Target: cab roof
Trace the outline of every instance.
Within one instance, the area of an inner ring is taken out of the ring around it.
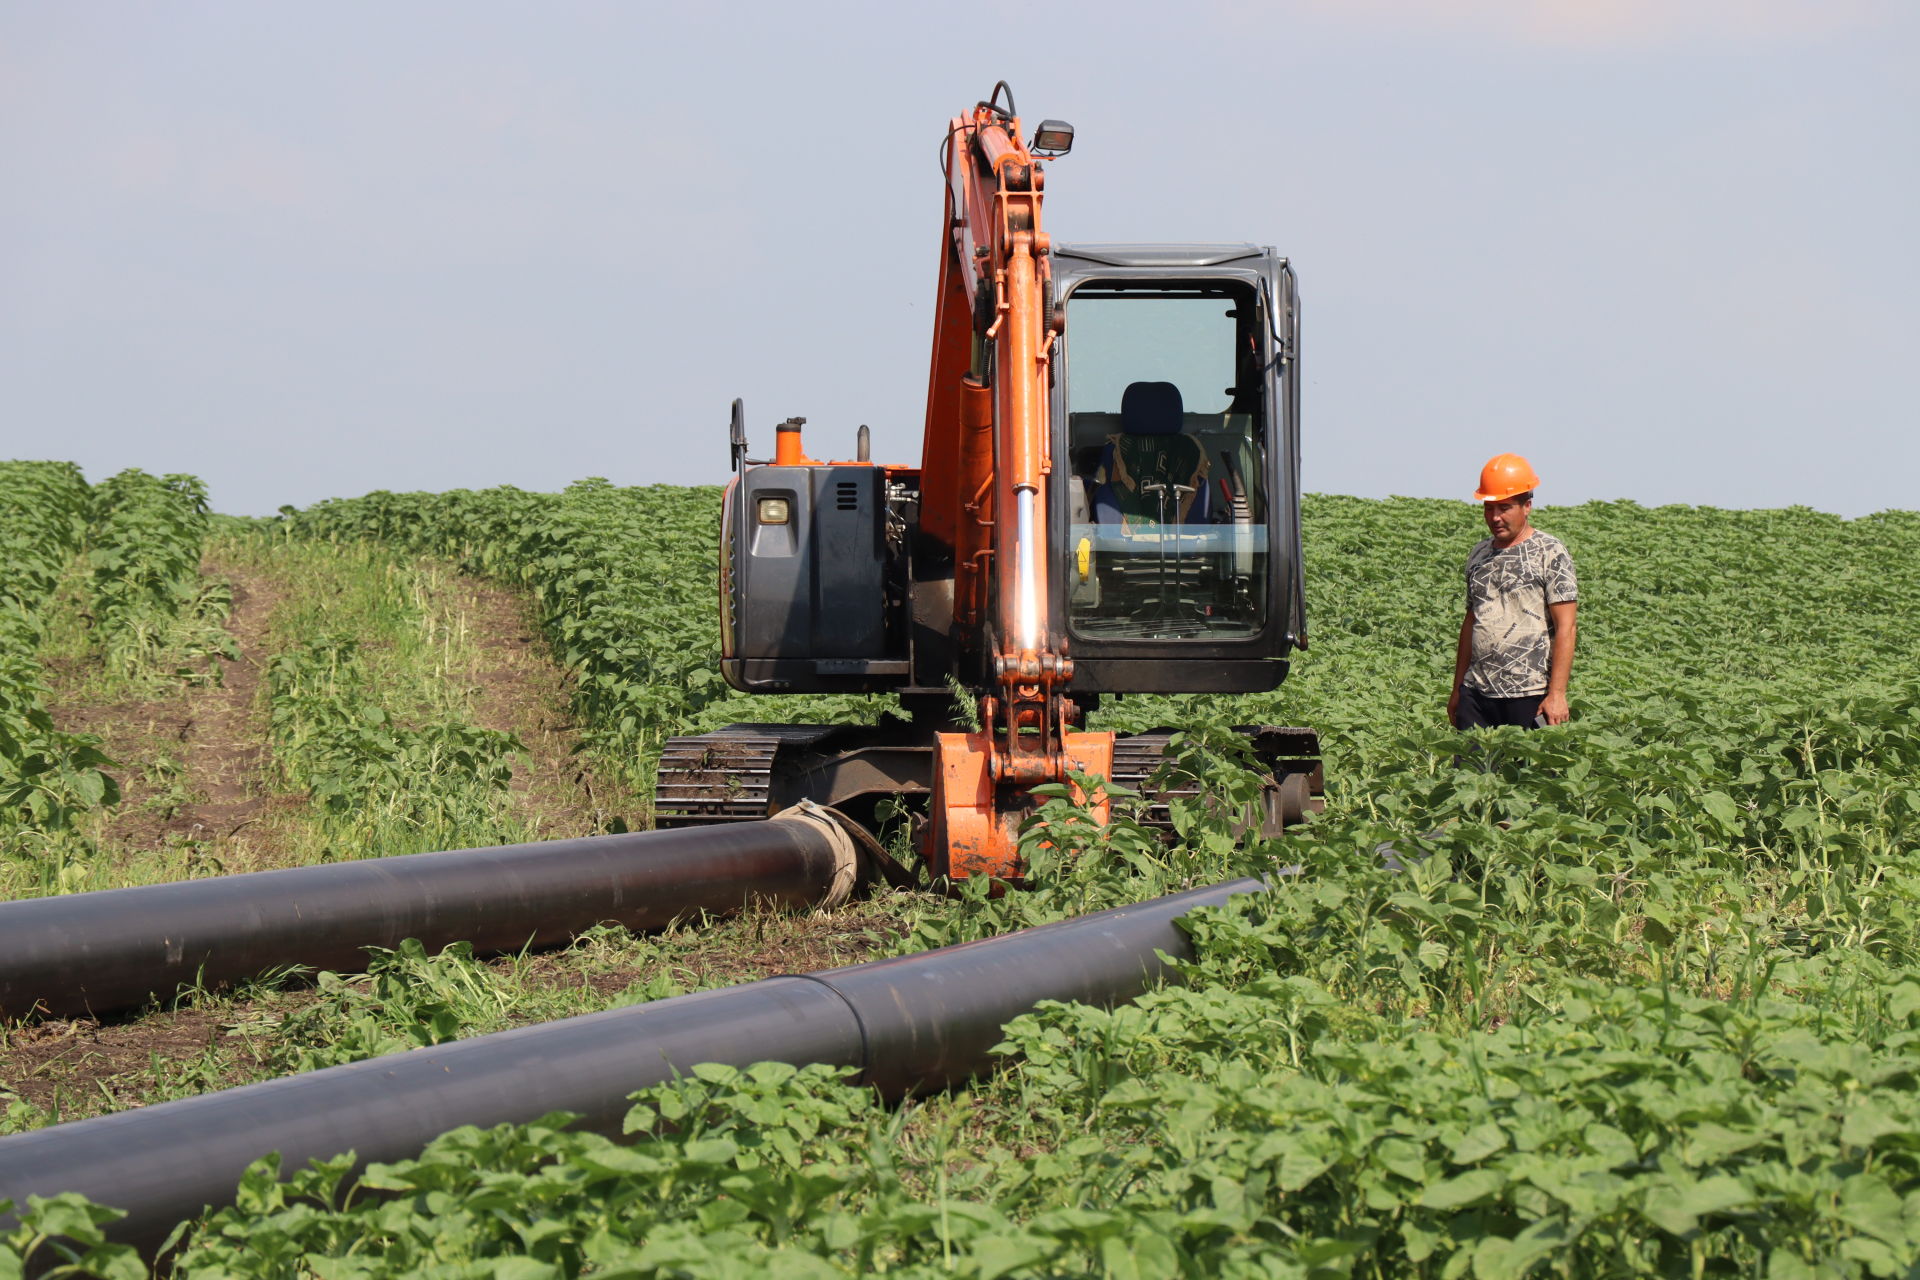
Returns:
[[[1272,250],[1250,243],[1228,243],[1224,244],[1078,244],[1056,245],[1053,251],[1056,257],[1072,258],[1118,267],[1204,267],[1271,255]]]

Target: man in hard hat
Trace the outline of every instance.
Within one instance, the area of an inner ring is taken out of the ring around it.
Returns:
[[[1449,719],[1460,729],[1510,724],[1527,728],[1565,722],[1569,717],[1567,690],[1575,648],[1577,593],[1574,563],[1563,542],[1530,526],[1532,502],[1538,478],[1525,458],[1503,453],[1485,464],[1474,499],[1481,502],[1490,537],[1476,545],[1466,562],[1467,608],[1458,639],[1454,683],[1448,706]]]

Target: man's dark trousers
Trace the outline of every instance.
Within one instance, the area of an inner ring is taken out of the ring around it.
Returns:
[[[1482,728],[1509,725],[1530,729],[1537,727],[1536,721],[1545,695],[1532,695],[1509,698],[1492,697],[1463,684],[1457,713],[1459,729]]]

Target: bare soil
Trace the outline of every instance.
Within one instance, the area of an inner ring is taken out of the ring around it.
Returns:
[[[237,660],[211,659],[219,681],[180,686],[168,695],[142,701],[98,702],[61,694],[61,673],[55,671],[55,699],[49,710],[61,728],[100,736],[109,755],[123,766],[116,774],[123,788],[123,802],[107,816],[100,843],[123,858],[144,851],[184,846],[197,873],[240,872],[283,864],[286,853],[268,816],[277,810],[304,806],[302,798],[270,795],[263,781],[268,752],[264,710],[257,698],[267,659],[266,628],[280,593],[272,577],[212,559],[202,564],[202,574],[231,583],[234,605],[225,626],[239,646]]]
[[[209,1060],[213,1069],[196,1083],[207,1089],[242,1083],[256,1074],[258,1058],[246,1041],[227,1034],[236,1019],[250,1011],[247,1005],[218,1009],[187,1009],[150,1014],[131,1021],[106,1023],[85,1019],[24,1023],[0,1032],[0,1102],[11,1094],[60,1119],[71,1119],[141,1106],[153,1101],[156,1082],[198,1060]],[[222,1050],[218,1058],[207,1059],[210,1048]]]
[[[465,617],[481,662],[462,676],[474,691],[474,720],[483,727],[512,732],[527,749],[516,762],[509,791],[517,813],[538,838],[557,839],[604,833],[615,819],[627,820],[637,807],[625,789],[600,777],[581,752],[571,715],[565,677],[552,660],[548,646],[534,624],[531,600],[523,593],[465,575],[448,580],[454,598],[445,602]]]
[[[691,989],[731,985],[777,975],[813,972],[866,961],[906,930],[903,907],[883,890],[877,898],[825,914],[757,912],[705,925],[680,927],[663,938],[665,954],[632,961],[616,955],[610,964],[583,963],[577,949],[533,957],[523,971],[523,979],[532,985],[560,988],[586,987],[607,998],[668,971],[680,986]]]
[[[209,559],[202,573],[231,582],[234,604],[226,626],[238,645],[238,660],[217,659],[220,681],[189,685],[147,701],[99,702],[74,694],[78,672],[55,670],[52,713],[62,729],[96,735],[116,762],[124,796],[101,830],[101,844],[125,857],[143,851],[185,847],[195,874],[235,873],[285,865],[288,851],[273,814],[305,807],[304,797],[272,794],[265,781],[270,752],[265,707],[259,692],[269,657],[267,625],[282,594],[272,575]],[[452,674],[473,689],[477,724],[513,733],[528,749],[516,762],[510,792],[517,812],[542,839],[598,834],[639,807],[621,786],[602,783],[577,750],[564,679],[532,624],[529,601],[520,593],[472,578],[453,577],[443,604],[464,617],[480,659],[471,670]]]

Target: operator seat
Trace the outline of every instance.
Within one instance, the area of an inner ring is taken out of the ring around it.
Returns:
[[[1211,506],[1206,484],[1207,458],[1199,440],[1183,433],[1183,401],[1177,384],[1163,381],[1131,382],[1122,396],[1120,431],[1110,436],[1096,472],[1093,505],[1097,524],[1148,528],[1160,524],[1164,513],[1172,523],[1206,522]],[[1149,485],[1165,485],[1164,494],[1143,488]],[[1176,495],[1175,485],[1193,490],[1190,494]]]

